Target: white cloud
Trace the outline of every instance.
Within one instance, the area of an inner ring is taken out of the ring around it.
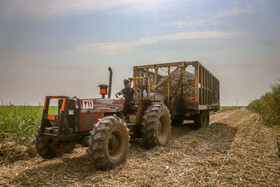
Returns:
[[[194,39],[215,38],[223,38],[232,37],[236,35],[236,33],[232,32],[210,31],[206,31],[202,32],[182,32],[174,34],[160,36],[150,37],[145,37],[135,40],[127,42],[112,42],[98,43],[94,43],[75,46],[77,50],[83,53],[86,53],[92,51],[98,51],[100,52],[108,55],[119,54],[126,52],[131,48],[153,44],[154,44],[165,41],[172,41],[186,39]]]
[[[232,9],[220,11],[216,12],[216,17],[232,16],[235,16],[239,14],[247,13],[251,13],[252,9],[251,11],[251,8],[232,8]]]
[[[71,15],[92,13],[93,12],[105,10],[111,10],[115,8],[119,8],[118,12],[119,11],[126,13],[135,13],[142,12],[153,11],[159,8],[161,4],[172,1],[170,0],[4,0],[0,8],[0,12],[2,15],[13,14],[19,14],[26,15],[35,19],[47,19],[57,17],[65,17]]]
[[[198,19],[200,20],[196,20],[180,21],[172,23],[165,24],[168,25],[174,25],[179,29],[181,29],[187,27],[202,26],[208,25],[210,24],[208,19]]]
[[[200,19],[194,20],[196,19],[190,19],[186,21],[179,21],[171,23],[169,23],[163,24],[167,26],[174,25],[179,29],[183,29],[187,27],[198,27],[207,26],[211,25],[211,26],[220,24],[218,23],[220,22],[216,19],[210,19],[206,18],[208,19]]]
[[[103,53],[109,55],[111,55],[123,53],[127,51],[129,47],[129,45],[128,43],[112,42],[107,42],[105,43],[97,43],[81,45],[77,46],[76,49],[81,52],[84,53],[91,52],[89,51],[95,50]]]
[[[246,7],[248,8],[242,8],[236,7],[230,9],[209,13],[204,14],[203,18],[204,17],[208,17],[206,18],[199,19],[189,18],[188,20],[184,21],[180,21],[164,24],[167,25],[175,25],[178,29],[182,29],[188,27],[199,27],[209,25],[218,25],[219,23],[218,18],[224,17],[227,16],[235,16],[241,14],[247,14],[252,12],[252,8]]]

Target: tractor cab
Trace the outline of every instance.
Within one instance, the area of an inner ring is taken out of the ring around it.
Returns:
[[[57,96],[46,96],[45,101],[42,118],[41,125],[38,129],[38,133],[35,134],[36,140],[36,149],[40,156],[47,159],[62,155],[64,153],[70,153],[75,147],[76,140],[83,139],[87,134],[76,134],[77,130],[76,125],[79,120],[80,107],[79,105],[80,101],[77,97]]]
[[[80,101],[79,99],[75,97],[59,96],[46,96],[45,101],[42,119],[41,127],[40,129],[41,133],[44,133],[56,135],[66,135],[71,134],[78,131],[75,124],[80,121],[79,120],[80,104],[79,105]]]

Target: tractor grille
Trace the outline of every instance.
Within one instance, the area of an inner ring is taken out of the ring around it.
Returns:
[[[81,129],[82,131],[91,130],[93,127],[94,121],[94,117],[96,116],[92,115],[84,115],[86,116],[82,116],[82,122]]]

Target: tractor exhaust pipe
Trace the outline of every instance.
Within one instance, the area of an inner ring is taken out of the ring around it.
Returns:
[[[110,66],[108,69],[110,73],[109,80],[109,85],[108,98],[111,98],[111,94],[112,82],[112,78],[113,72]]]

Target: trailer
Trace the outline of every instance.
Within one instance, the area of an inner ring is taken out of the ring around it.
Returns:
[[[194,120],[194,128],[204,127],[209,125],[209,112],[219,110],[220,104],[219,81],[213,74],[198,61],[183,61],[181,62],[177,62],[134,66],[133,71],[133,78],[130,80],[133,81],[133,88],[137,91],[139,100],[146,97],[152,97],[156,100],[162,100],[168,108],[170,112],[173,124],[181,123],[185,120]]]

